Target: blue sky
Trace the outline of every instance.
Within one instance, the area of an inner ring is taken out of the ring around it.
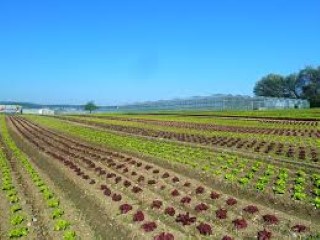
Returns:
[[[175,0],[131,0],[87,1],[63,0],[29,1],[1,0],[0,8],[0,99],[44,103],[60,103],[81,104],[91,99],[100,104],[120,104],[146,100],[153,100],[219,93],[244,94],[252,95],[252,88],[258,79],[271,72],[285,74],[297,71],[307,65],[320,65],[320,0],[273,0],[249,1],[227,0],[223,1],[203,0],[185,1]]]

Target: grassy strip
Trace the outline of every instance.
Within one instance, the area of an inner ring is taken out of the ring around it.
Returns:
[[[4,116],[0,116],[0,127],[1,133],[3,140],[7,147],[11,150],[13,154],[22,164],[32,180],[34,184],[42,194],[43,199],[46,203],[48,208],[50,208],[52,213],[51,217],[55,222],[53,229],[55,231],[63,231],[63,239],[67,240],[71,240],[76,239],[76,235],[74,231],[70,230],[71,223],[61,218],[64,214],[64,211],[59,207],[60,203],[59,199],[49,188],[41,178],[32,165],[29,161],[27,155],[18,148],[13,140],[9,134]]]

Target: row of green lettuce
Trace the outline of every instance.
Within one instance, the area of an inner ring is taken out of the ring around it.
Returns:
[[[27,225],[27,219],[30,219],[30,217],[22,208],[21,201],[21,197],[19,193],[13,180],[12,171],[8,162],[6,155],[0,147],[0,162],[1,184],[1,189],[5,195],[4,201],[6,200],[10,208],[5,211],[1,212],[0,214],[5,214],[9,216],[7,218],[9,222],[8,224],[9,226],[8,232],[6,233],[9,238],[16,238],[20,237],[27,236],[29,232]],[[1,219],[5,219],[4,215]],[[5,220],[0,220],[3,221]]]
[[[41,194],[48,210],[51,212],[51,218],[53,221],[53,230],[63,232],[63,239],[67,240],[71,240],[76,239],[76,235],[75,231],[71,230],[71,223],[68,221],[63,219],[64,211],[60,205],[60,200],[58,196],[52,191],[42,179],[41,177],[30,162],[26,154],[19,149],[10,135],[7,128],[6,121],[4,116],[0,116],[0,131],[2,139],[7,148],[11,151],[15,158],[20,161],[24,169],[32,180],[32,182]],[[27,232],[23,231],[26,229],[22,229],[15,235],[22,236]]]

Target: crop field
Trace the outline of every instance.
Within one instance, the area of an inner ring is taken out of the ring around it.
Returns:
[[[0,239],[20,238],[25,239],[146,239],[162,240],[185,239],[219,239],[223,240],[250,239],[266,240],[271,239],[320,239],[320,110],[291,110],[281,114],[277,111],[255,112],[181,112],[142,114],[105,114],[46,116],[20,115],[0,116]]]

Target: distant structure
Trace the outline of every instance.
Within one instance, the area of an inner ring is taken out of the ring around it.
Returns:
[[[184,99],[180,99],[164,100],[144,102],[126,105],[118,106],[117,111],[146,111],[169,110],[213,110],[217,111],[230,110],[256,110],[279,109],[309,108],[310,108],[310,104],[308,100],[294,99],[282,98],[260,97],[255,97],[239,95],[230,95],[217,94],[209,96],[198,96]]]
[[[51,115],[49,116],[55,115],[55,111],[51,109],[45,108],[41,108],[43,109],[23,109],[22,114],[27,114],[42,115]]]
[[[255,97],[240,95],[230,95],[216,94],[209,96],[199,96],[188,98],[183,98],[168,100],[151,101],[115,106],[99,106],[97,112],[101,113],[106,112],[128,112],[151,111],[162,111],[169,110],[173,111],[178,110],[209,110],[213,111],[236,110],[258,110],[279,109],[310,108],[310,104],[309,101],[300,99],[276,98],[266,97]],[[23,108],[19,105],[0,105],[0,113],[20,113],[25,114],[48,115],[73,114],[86,114],[82,105],[41,105],[26,107]]]
[[[14,114],[21,113],[22,111],[22,106],[16,105],[0,105],[0,113]]]
[[[51,109],[45,108],[43,109],[39,109],[39,115],[55,115],[55,111]]]

